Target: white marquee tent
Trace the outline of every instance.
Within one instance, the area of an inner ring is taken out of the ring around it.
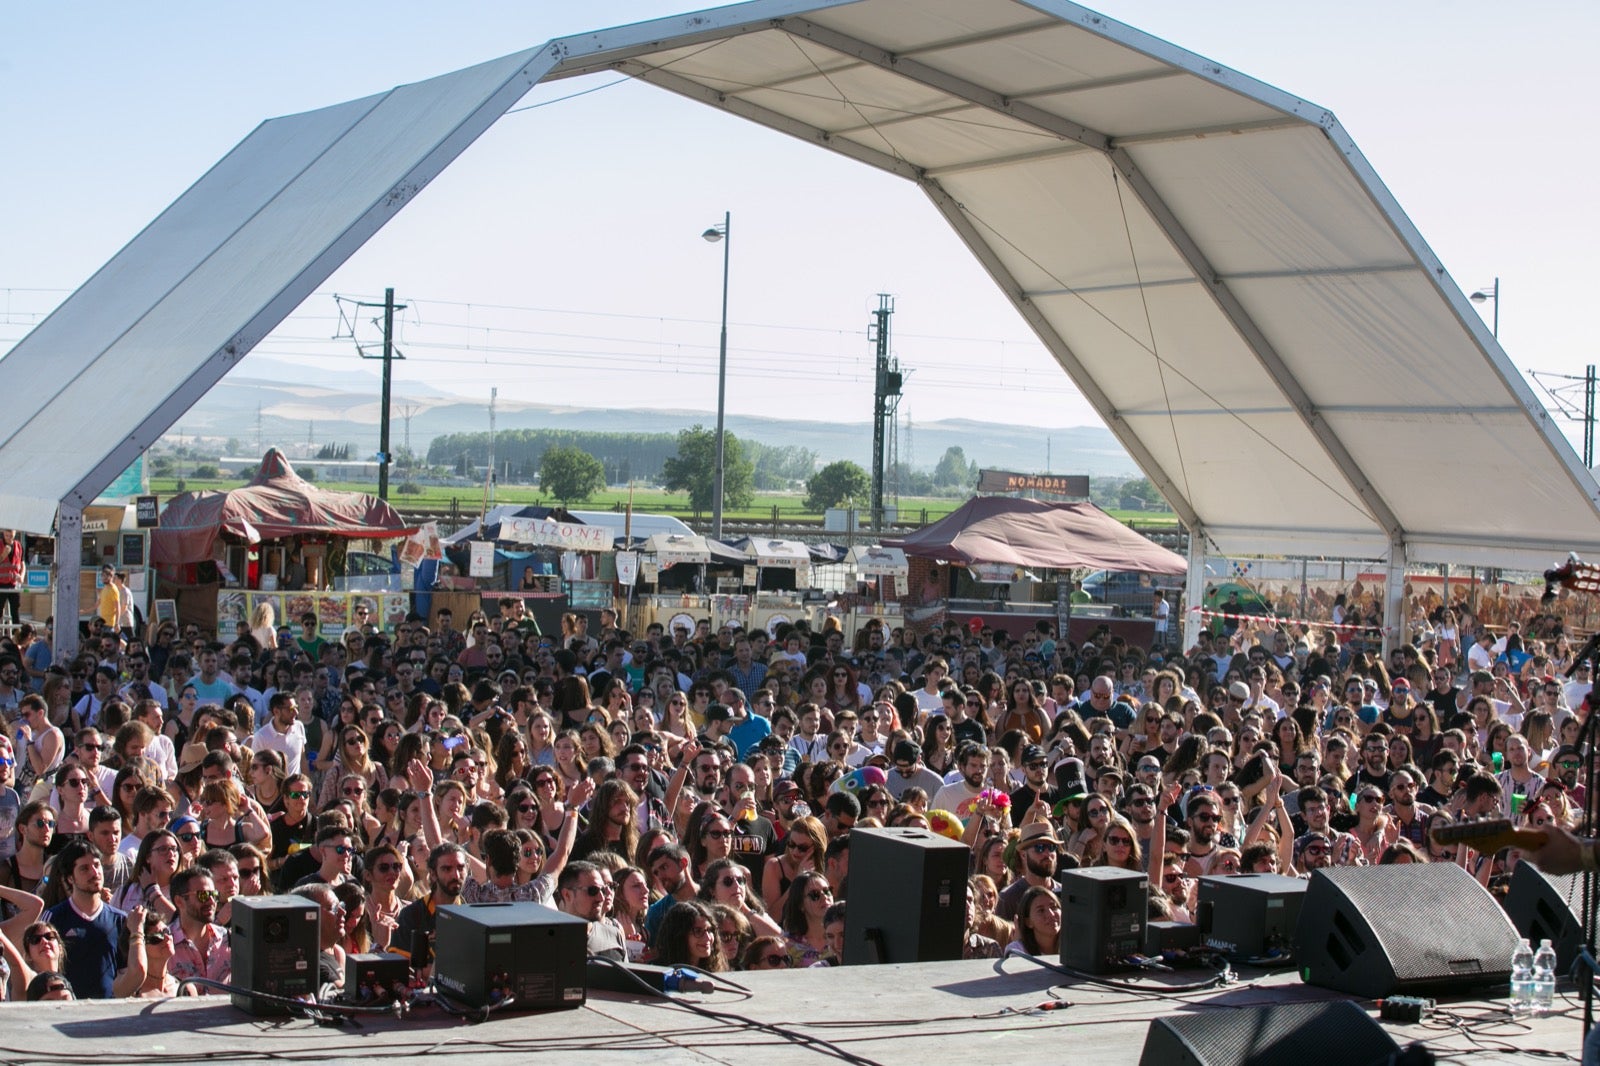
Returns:
[[[0,395],[35,398],[32,410],[0,431],[0,515],[22,528],[76,540],[83,507],[340,264],[538,81],[618,71],[894,173],[930,198],[1191,530],[1198,551],[1386,557],[1393,572],[1410,560],[1534,567],[1600,548],[1600,489],[1336,119],[1326,110],[1064,0],[762,0],[579,36],[355,101],[264,122],[0,361]],[[75,598],[75,575],[62,574],[57,593]]]

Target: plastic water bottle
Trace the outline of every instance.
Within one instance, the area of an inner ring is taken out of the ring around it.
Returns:
[[[1532,1014],[1543,1015],[1549,1013],[1553,1006],[1555,984],[1556,954],[1549,939],[1544,939],[1533,958],[1531,975],[1532,985]]]
[[[1524,1017],[1532,1013],[1533,999],[1533,966],[1534,954],[1528,940],[1525,938],[1520,941],[1511,958],[1510,992],[1510,1010],[1513,1017]]]

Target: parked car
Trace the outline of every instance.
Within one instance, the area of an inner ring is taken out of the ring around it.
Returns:
[[[388,556],[367,551],[353,550],[346,553],[345,564],[345,575],[349,577],[380,576],[394,573],[396,568]]]
[[[1180,575],[1157,575],[1124,571],[1099,570],[1089,573],[1082,581],[1081,586],[1094,602],[1105,603],[1119,607],[1127,615],[1150,616],[1155,590],[1166,591],[1168,603],[1174,607],[1174,618],[1184,587],[1184,578]]]

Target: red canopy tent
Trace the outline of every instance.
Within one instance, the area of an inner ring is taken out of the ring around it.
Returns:
[[[160,526],[151,537],[151,561],[158,567],[175,567],[212,560],[217,539],[223,535],[243,544],[294,537],[393,538],[416,533],[388,503],[370,494],[336,492],[318,488],[300,477],[280,450],[274,447],[267,452],[250,484],[235,490],[191,492],[174,496],[162,513]]]
[[[990,563],[1061,569],[1106,569],[1161,574],[1181,574],[1187,572],[1187,560],[1123,525],[1092,503],[1059,503],[1008,497],[976,497],[945,518],[903,538],[883,541],[886,546],[903,548],[907,555],[963,564]]]

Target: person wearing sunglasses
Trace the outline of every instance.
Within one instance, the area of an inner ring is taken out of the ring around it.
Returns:
[[[64,734],[50,719],[46,699],[41,695],[29,695],[22,698],[18,707],[18,720],[15,727],[16,764],[12,784],[21,796],[28,797],[35,781],[54,773],[59,767],[66,751],[67,743]]]
[[[742,953],[739,968],[746,971],[777,970],[792,968],[794,964],[785,940],[781,937],[761,936],[752,940]]]
[[[997,917],[1006,921],[1016,921],[1020,902],[1029,889],[1036,886],[1059,892],[1061,887],[1056,875],[1060,867],[1063,845],[1052,824],[1047,821],[1035,821],[1024,826],[1018,839],[1017,850],[1021,877],[1000,892],[994,911]],[[1077,866],[1075,859],[1070,865]]]
[[[833,891],[828,879],[822,872],[806,871],[797,876],[789,891],[782,916],[783,931],[788,934],[788,949],[796,967],[809,967],[825,957],[829,949],[826,931],[826,916],[833,903]]]
[[[310,884],[336,885],[351,877],[355,849],[351,832],[343,826],[330,825],[318,830],[311,852],[318,863],[317,869],[298,880],[294,887]]]
[[[716,916],[711,905],[701,900],[674,903],[665,916],[656,940],[654,961],[661,965],[687,965],[706,972],[717,972],[727,969],[727,964],[718,946]]]
[[[1354,835],[1332,828],[1332,810],[1328,796],[1321,788],[1306,788],[1299,793],[1300,810],[1308,831],[1295,841],[1294,866],[1303,873],[1308,867],[1301,857],[1307,846],[1319,840],[1326,845],[1326,857],[1322,865],[1366,865],[1366,857],[1360,843]],[[1375,794],[1377,790],[1369,785],[1364,791]]]
[[[79,836],[87,833],[89,813],[96,804],[88,798],[93,788],[94,779],[79,764],[70,762],[60,767],[55,776],[55,791],[50,803],[58,810],[56,832],[58,837]]]
[[[742,914],[756,935],[782,935],[784,930],[768,913],[756,892],[751,888],[751,874],[745,866],[730,857],[712,861],[707,867],[699,885],[698,898],[705,902],[725,905]]]
[[[48,856],[57,831],[58,814],[49,803],[41,800],[26,804],[18,813],[16,823],[16,850],[12,856],[0,862],[0,884],[29,893],[37,891],[45,873]]]
[[[1189,876],[1185,870],[1183,856],[1176,854],[1167,854],[1159,864],[1153,861],[1150,875],[1152,897],[1161,894],[1168,903],[1169,920],[1192,924],[1196,890],[1199,880]]]
[[[29,983],[40,973],[60,973],[65,963],[65,948],[59,932],[47,922],[39,920],[37,913],[32,920],[15,925],[9,921],[4,926],[6,937],[0,940],[0,949],[4,949],[10,972],[5,994],[8,1000],[25,1000]]]
[[[588,921],[588,953],[624,962],[627,954],[625,939],[620,926],[606,915],[615,892],[609,872],[590,862],[581,860],[568,863],[557,880],[557,897],[559,910]],[[708,954],[714,954],[715,942],[714,927],[707,910]],[[658,935],[658,943],[665,931],[664,919],[662,933]]]
[[[1220,836],[1221,804],[1215,791],[1195,791],[1189,796],[1185,824],[1189,832],[1189,840],[1185,852],[1185,873],[1191,877],[1197,877],[1206,872],[1212,852],[1223,843]]]
[[[197,867],[179,872],[172,880],[172,893],[178,908],[177,920],[170,925],[171,955],[167,968],[171,975],[180,980],[196,976],[227,984],[231,979],[231,947],[227,931],[215,922],[220,899],[212,875],[204,869]],[[214,994],[214,990],[196,986],[195,991],[204,994]]]
[[[283,781],[281,800],[283,811],[271,818],[271,841],[268,856],[268,871],[276,888],[285,889],[290,886],[278,884],[277,875],[290,855],[311,846],[315,842],[316,824],[311,814],[312,786],[310,777],[296,772]]]
[[[543,850],[533,830],[490,830],[482,836],[483,877],[470,873],[464,883],[461,894],[465,903],[530,901],[549,906],[554,904],[557,881],[572,852],[579,822],[578,811],[568,808],[554,849],[542,864]],[[524,876],[531,869],[535,876]]]

